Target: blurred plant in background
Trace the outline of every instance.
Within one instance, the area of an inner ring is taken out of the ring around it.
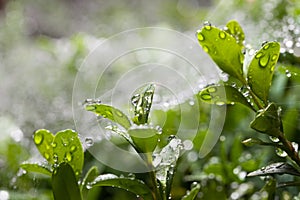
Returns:
[[[49,181],[43,176],[27,174],[19,170],[19,164],[26,159],[41,160],[33,146],[31,135],[33,131],[39,128],[49,129],[53,132],[68,128],[75,129],[72,110],[72,92],[75,77],[82,63],[91,50],[106,39],[119,32],[134,28],[153,26],[168,28],[180,31],[189,36],[194,37],[194,32],[206,19],[216,24],[223,24],[232,19],[238,20],[247,34],[247,42],[254,45],[255,50],[265,40],[276,40],[281,43],[279,63],[269,97],[283,108],[283,123],[287,137],[291,140],[299,143],[299,103],[300,27],[300,3],[296,0],[242,0],[216,0],[204,1],[200,0],[132,1],[77,1],[59,0],[46,2],[41,0],[13,1],[0,1],[1,14],[0,19],[0,93],[1,97],[0,116],[0,199],[51,199],[51,187]],[[199,199],[225,198],[238,199],[246,199],[262,187],[264,182],[259,179],[246,178],[246,174],[272,161],[281,161],[287,159],[278,157],[271,149],[246,148],[239,142],[255,133],[247,127],[253,117],[253,113],[239,105],[227,106],[226,121],[219,141],[213,150],[206,157],[199,159],[198,154],[210,115],[210,107],[199,102],[202,111],[200,121],[199,133],[195,139],[197,141],[190,151],[180,157],[177,172],[174,178],[172,198],[182,196],[192,181],[198,181],[202,184]],[[176,134],[178,123],[182,117],[188,118],[194,116],[193,109],[194,104],[187,101],[179,105],[186,108],[184,112],[178,113],[177,106],[153,111],[153,123],[158,123],[162,117],[167,116],[162,128],[171,135]],[[95,199],[99,196],[108,199],[132,199],[133,196],[117,189],[100,189],[94,192]],[[87,165],[84,170],[88,169],[90,165],[97,165],[100,172],[109,172],[120,173],[98,162],[86,150],[85,155]],[[291,199],[300,192],[296,188],[281,189],[280,198]],[[282,178],[290,181],[289,175]],[[203,67],[211,63],[202,62]],[[182,126],[189,127],[188,122]]]

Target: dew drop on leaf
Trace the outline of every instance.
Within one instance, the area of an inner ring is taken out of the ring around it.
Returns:
[[[89,137],[86,137],[85,139],[85,143],[87,147],[89,147],[93,146],[94,143],[93,138]]]
[[[219,34],[219,36],[221,39],[225,39],[226,37],[225,31],[224,33],[222,30]]]
[[[36,145],[40,145],[43,141],[44,137],[41,133],[37,132],[36,132],[34,136],[34,141]]]
[[[54,142],[50,144],[52,145],[51,146],[54,148],[56,148],[57,144],[58,143]]]
[[[211,87],[206,90],[210,93],[213,93],[217,91],[218,90],[214,87]]]
[[[259,59],[260,58],[264,55],[262,52],[260,52],[256,54],[255,57],[255,58]]]
[[[288,70],[285,71],[287,77],[290,78],[292,75],[290,71]]]
[[[45,152],[47,153],[44,153],[44,158],[45,156],[46,160],[49,160],[50,156],[49,153]]]
[[[211,100],[212,99],[211,95],[207,94],[202,94],[201,97],[203,100]]]
[[[271,60],[274,61],[277,59],[278,55],[277,54],[273,54],[275,55],[272,55]]]
[[[206,21],[202,24],[205,26],[211,26],[211,23],[208,21]]]
[[[71,162],[73,158],[71,153],[69,152],[67,152],[65,156],[66,161]]]
[[[260,57],[259,64],[260,66],[264,68],[265,67],[266,67],[269,61],[269,56],[267,56],[269,55],[265,56],[261,58]]]
[[[53,160],[54,162],[58,162],[58,156],[55,152],[53,155]]]
[[[72,147],[71,145],[70,152],[72,152],[76,151],[77,148],[74,144]]]
[[[209,48],[207,46],[203,45],[202,47],[205,52],[208,53],[209,52]]]
[[[276,137],[271,136],[269,137],[271,141],[276,143],[279,142],[279,139]]]
[[[265,50],[267,50],[270,46],[270,44],[266,44],[263,48]]]
[[[281,149],[280,148],[276,148],[276,154],[281,157],[286,157],[287,155],[287,153]]]
[[[134,94],[136,95],[132,96],[131,101],[132,105],[135,106],[137,105],[140,98],[140,94]]]
[[[205,38],[204,38],[203,34],[199,32],[198,34],[197,32],[197,37],[199,41],[204,41]]]

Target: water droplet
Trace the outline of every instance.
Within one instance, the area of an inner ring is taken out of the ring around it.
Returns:
[[[47,160],[49,160],[50,156],[49,153],[46,152],[45,151],[44,156],[46,159]]]
[[[271,136],[269,137],[271,141],[276,143],[279,142],[279,139],[276,137]]]
[[[268,55],[266,56],[265,56],[261,58],[260,57],[259,63],[262,68],[266,67],[269,61],[269,55]]]
[[[217,91],[218,90],[214,87],[211,87],[206,90],[210,93],[213,93]]]
[[[56,148],[57,144],[58,143],[54,142],[50,144],[52,145],[51,146],[54,148]]]
[[[72,158],[72,154],[69,152],[67,152],[65,156],[65,160],[69,162],[71,162],[73,157]]]
[[[140,98],[140,94],[135,94],[133,97],[132,95],[131,102],[133,106],[137,106],[138,102]]]
[[[262,45],[262,47],[268,43],[268,41],[263,41],[265,42],[262,42],[261,47]]]
[[[201,97],[203,100],[211,100],[212,99],[211,95],[207,94],[202,94]]]
[[[265,44],[263,47],[264,50],[266,50],[271,46],[269,44]]]
[[[260,52],[256,54],[255,57],[255,58],[259,59],[260,58],[264,55],[263,52]]]
[[[211,30],[211,23],[209,21],[205,21],[203,24],[205,29],[207,30]]]
[[[71,145],[70,152],[72,152],[76,151],[77,148],[74,144],[72,147]]]
[[[298,152],[298,145],[299,147],[298,143],[294,142],[292,142],[292,145],[295,151]]]
[[[131,173],[129,173],[128,176],[128,178],[133,179],[131,180],[135,179],[135,174]]]
[[[224,33],[222,30],[219,34],[219,36],[221,39],[225,39],[226,37],[225,31]]]
[[[87,147],[89,147],[93,146],[94,142],[93,138],[89,137],[86,137],[85,139],[85,143]]]
[[[285,71],[287,77],[290,78],[292,75],[290,71],[288,70]]]
[[[278,55],[277,54],[273,54],[275,55],[272,55],[271,60],[274,61],[277,59]]]
[[[202,33],[198,32],[197,35],[198,40],[200,41],[204,41],[205,38]]]
[[[208,53],[209,52],[209,48],[207,46],[203,45],[202,47],[205,52]]]
[[[75,174],[77,176],[81,173],[78,171],[76,171]]]
[[[53,160],[55,163],[58,162],[58,156],[55,152],[53,155]]]
[[[219,106],[225,105],[225,102],[219,101],[218,100],[215,104]]]
[[[168,137],[168,141],[172,141],[171,140],[176,138],[176,136],[175,135],[171,135]]]
[[[42,133],[38,132],[37,131],[34,135],[34,141],[36,145],[40,145],[43,141],[44,137]]]
[[[281,157],[286,157],[287,155],[287,153],[281,149],[280,148],[276,148],[276,154]]]

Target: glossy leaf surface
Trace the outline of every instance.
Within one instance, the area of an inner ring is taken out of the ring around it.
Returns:
[[[120,125],[126,129],[129,129],[131,125],[131,122],[127,116],[121,111],[120,110],[109,105],[108,105],[97,103],[91,102],[93,103],[88,103],[84,106],[87,111],[91,111],[97,114],[98,115],[108,119]]]
[[[197,36],[198,40],[204,51],[210,55],[210,56],[220,69],[244,83],[245,81],[242,68],[243,66],[244,55],[242,53],[242,48],[237,42],[235,38],[231,34],[216,27],[208,25],[205,25],[201,30],[197,31]]]
[[[52,144],[54,139],[54,135],[49,131],[45,129],[40,129],[36,131],[35,131],[33,135],[33,140],[40,153],[49,163],[53,164],[55,163],[53,159],[53,148]]]
[[[232,104],[239,103],[244,105],[252,109],[252,107],[245,97],[234,87],[226,85],[210,85],[212,86],[208,86],[201,90],[199,94],[198,95],[202,101],[219,105],[228,104]]]
[[[52,175],[52,172],[50,168],[42,164],[38,163],[23,163],[19,166],[23,169],[27,171],[40,173],[43,174],[50,176]]]
[[[54,198],[56,200],[82,200],[78,184],[77,183],[76,177],[72,168],[69,164],[65,163],[61,163],[55,170],[52,176],[52,187]]]
[[[126,190],[135,194],[139,196],[145,200],[153,200],[152,194],[151,191],[145,183],[139,180],[131,178],[123,177],[121,178],[113,174],[105,174],[99,176],[89,185],[90,187],[103,186],[108,186],[120,188]]]
[[[245,39],[245,35],[243,30],[242,29],[242,28],[237,21],[233,20],[229,21],[226,25],[227,29],[228,28],[226,31],[227,32],[233,36],[233,38],[234,36],[237,42],[240,46],[244,46],[243,44]]]
[[[247,77],[248,83],[250,87],[257,96],[266,104],[267,104],[269,92],[274,72],[274,69],[276,64],[279,57],[280,48],[280,44],[277,42],[269,42],[265,44],[264,44],[262,48],[258,51],[256,53],[250,63],[248,69]]]

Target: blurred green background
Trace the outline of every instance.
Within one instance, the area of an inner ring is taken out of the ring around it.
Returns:
[[[160,27],[172,29],[193,37],[197,29],[201,27],[204,21],[209,21],[213,24],[220,27],[224,26],[228,20],[235,19],[242,25],[246,35],[246,42],[257,48],[265,41],[278,40],[281,44],[281,59],[276,72],[271,97],[283,107],[284,123],[288,136],[292,141],[299,142],[299,138],[296,134],[299,130],[299,80],[298,76],[300,61],[300,2],[296,0],[157,0],[150,1],[142,0],[85,1],[81,0],[55,0],[51,1],[35,0],[18,1],[8,0],[0,0],[0,7],[0,129],[0,199],[52,199],[49,180],[42,176],[29,174],[24,175],[17,165],[28,159],[36,159],[37,151],[31,141],[33,131],[40,128],[45,128],[55,132],[62,129],[71,128],[75,129],[72,110],[72,93],[75,76],[83,60],[98,43],[120,32],[135,28],[150,27]],[[254,134],[248,126],[254,114],[242,107],[235,106],[227,108],[226,121],[220,142],[208,156],[202,159],[197,158],[197,150],[186,153],[181,159],[174,185],[174,200],[185,193],[192,181],[200,181],[203,187],[198,199],[248,199],[264,185],[261,179],[246,179],[245,174],[271,161],[286,159],[277,157],[273,148],[246,148],[240,144],[241,140]],[[116,189],[98,190],[92,199],[132,199],[136,197]],[[169,116],[164,128],[176,129],[176,120],[180,119],[176,114],[176,109],[171,109],[164,115]],[[94,160],[86,151],[87,165],[96,164],[103,172],[114,171]],[[200,104],[204,114],[201,122],[204,127],[209,121],[209,106]],[[293,187],[283,191],[280,197],[298,195],[299,191]],[[182,103],[188,107],[186,117],[193,115],[192,105]],[[201,144],[201,133],[198,139]],[[160,111],[156,111],[157,119]],[[289,180],[291,176],[283,178]],[[205,62],[200,64],[205,66]]]

